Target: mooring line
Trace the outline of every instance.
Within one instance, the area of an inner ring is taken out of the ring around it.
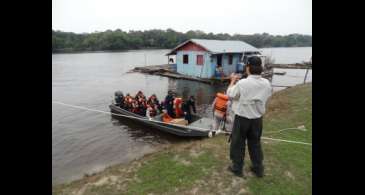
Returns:
[[[139,120],[150,121],[152,120],[127,115],[119,114],[103,111],[80,106],[68,104],[58,101],[52,101],[52,103],[61,105],[74,108],[96,112],[97,112],[110,115],[120,116],[128,118],[138,119]],[[312,143],[309,143],[297,141],[287,140],[274,138],[266,137],[263,136],[262,139],[264,139],[282,142],[299,144],[312,146]],[[195,127],[191,126],[190,129],[198,129],[206,131],[211,132],[211,130],[198,127]],[[175,124],[168,124],[171,125],[186,128],[187,128],[186,126]],[[167,123],[159,121],[153,120],[152,121],[158,123],[166,124]]]
[[[261,139],[265,139],[269,140],[278,141],[290,143],[294,143],[299,144],[308,145],[312,146],[312,143],[301,142],[299,141],[286,140],[273,138],[267,137],[261,137]]]

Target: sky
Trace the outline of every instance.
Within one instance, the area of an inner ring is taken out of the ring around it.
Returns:
[[[294,33],[312,35],[312,0],[52,0],[52,29],[70,32],[80,33],[120,29],[124,31],[135,30],[141,30],[160,29],[165,30],[169,28],[181,32],[186,32],[190,30],[201,30],[207,33],[211,32],[215,34],[219,33],[240,34],[268,33],[274,35],[286,35]]]

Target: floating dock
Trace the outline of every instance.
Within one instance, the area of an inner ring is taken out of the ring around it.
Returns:
[[[270,64],[266,65],[266,67],[264,68],[270,69],[274,68],[291,69],[311,69],[312,67],[312,65],[308,63],[298,63],[294,64]]]
[[[138,72],[155,75],[163,76],[176,79],[180,79],[196,81],[205,83],[210,84],[224,83],[230,81],[229,77],[216,78],[208,79],[190,76],[177,73],[175,68],[173,64],[165,64],[163,65],[153,65],[141,67],[136,67],[132,70],[129,72]]]
[[[230,81],[230,77],[211,78],[209,79],[196,77],[180,74],[176,72],[176,69],[173,64],[166,64],[162,65],[152,65],[141,67],[136,67],[132,70],[129,72],[138,72],[147,74],[163,76],[176,79],[182,79],[187,80],[196,81],[209,84],[218,84],[227,83]],[[272,74],[273,76],[273,72],[272,70],[268,70],[263,72],[262,76],[265,78],[269,79],[271,82]]]

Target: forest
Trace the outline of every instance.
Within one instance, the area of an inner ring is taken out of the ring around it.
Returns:
[[[63,52],[98,51],[114,51],[123,50],[146,49],[170,49],[187,40],[192,38],[201,39],[230,40],[240,40],[250,44],[258,48],[273,47],[308,47],[312,46],[312,36],[310,35],[295,34],[283,35],[271,35],[267,33],[247,35],[237,34],[232,35],[225,33],[214,34],[212,33],[208,33],[198,30],[192,31],[194,30],[187,31],[186,33],[178,32],[172,29],[162,30],[157,29],[141,31],[134,31],[132,30],[127,32],[119,29],[115,30],[107,30],[103,32],[81,33],[65,32],[57,30],[52,30],[52,53]]]

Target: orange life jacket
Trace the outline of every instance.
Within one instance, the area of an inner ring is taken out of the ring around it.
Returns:
[[[162,117],[163,122],[168,123],[172,121],[174,119],[171,117],[166,113],[164,113]]]
[[[227,109],[227,103],[229,99],[228,96],[222,93],[217,93],[216,98],[215,106],[215,110],[223,114],[225,114]]]
[[[183,114],[183,112],[181,108],[182,104],[182,99],[180,98],[175,98],[174,102],[175,110],[176,118],[180,118]]]

